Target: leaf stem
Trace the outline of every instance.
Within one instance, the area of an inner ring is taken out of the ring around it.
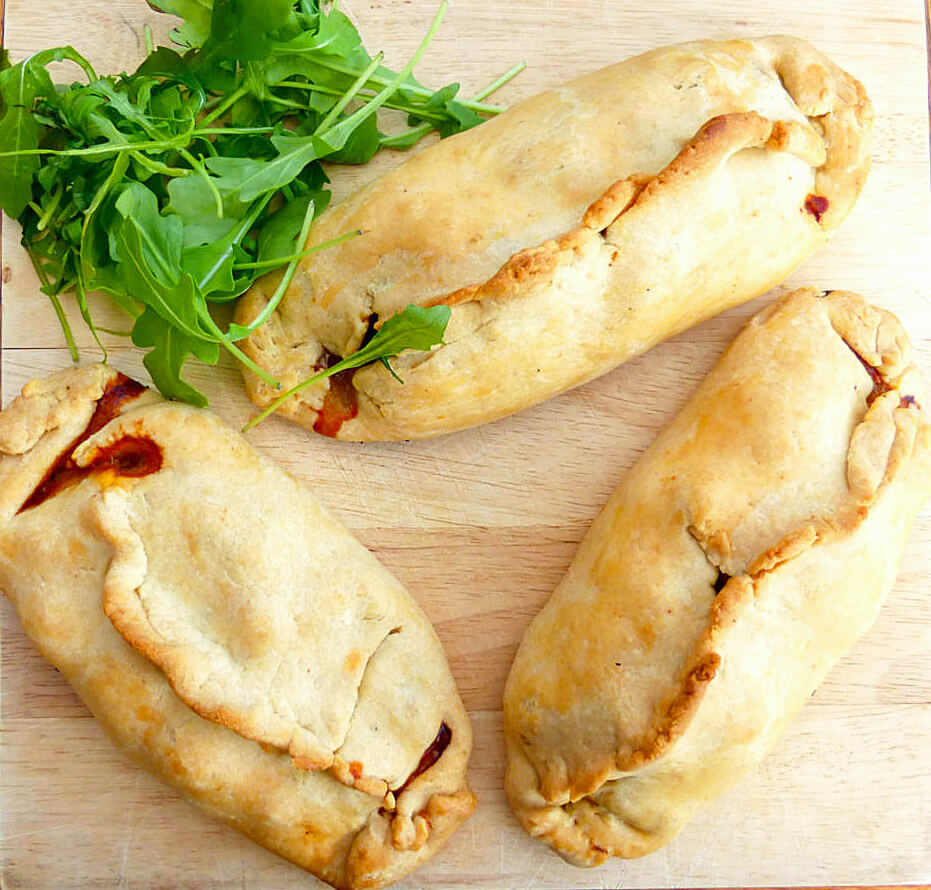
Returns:
[[[51,294],[49,298],[63,331],[70,353],[71,359],[76,364],[79,360],[79,353],[73,335],[70,324],[65,314],[61,303],[57,295]]]
[[[245,336],[255,330],[263,324],[277,307],[284,295],[292,280],[300,258],[294,257],[289,263],[275,292],[269,301],[259,314],[247,325],[237,329],[237,333],[241,336]],[[314,203],[312,199],[308,205],[297,240],[295,245],[302,245],[306,243],[314,216]]]
[[[479,101],[465,99],[467,100],[460,100],[462,105],[475,112],[493,115],[503,112],[504,108],[499,106],[485,104]],[[350,76],[356,75],[357,69],[341,65],[321,59],[314,59],[313,63],[323,68]],[[417,84],[403,84],[403,90],[427,99],[433,96],[434,92]],[[376,73],[368,79],[377,86],[382,86],[391,82]],[[441,5],[441,11],[438,15],[445,13],[445,5]],[[292,83],[288,83],[289,86],[296,86]]]
[[[242,85],[230,95],[218,106],[199,123],[201,128],[220,117],[234,104],[249,93],[249,89],[244,85]]]
[[[158,174],[176,178],[189,175],[193,172],[189,169],[183,168],[171,167],[163,163],[148,157],[142,151],[131,151],[131,155],[135,161],[152,172]]]
[[[410,75],[417,63],[423,55],[437,32],[444,17],[448,6],[447,0],[442,1],[429,29],[408,63],[378,94],[361,108],[341,121],[337,124],[322,132],[318,128],[317,135],[329,142],[332,134],[337,134],[342,129],[350,132],[379,108],[401,85]]]
[[[448,116],[440,112],[434,112],[424,106],[392,99],[385,103],[387,107],[410,114],[415,114],[423,117],[428,116],[441,120],[446,120]],[[312,92],[318,92],[325,95],[338,96],[343,94],[341,90],[313,82],[307,83],[286,80],[279,82],[276,86],[295,89],[301,89]],[[493,116],[501,113],[505,110],[503,106],[484,104],[479,105],[473,100],[464,100],[456,99],[455,101],[467,108],[482,114]],[[376,94],[376,90],[372,88],[365,88],[359,91],[361,95],[371,96]],[[409,86],[405,84],[401,88],[409,91]]]
[[[431,124],[425,123],[414,128],[408,129],[400,133],[385,137],[380,140],[380,146],[386,148],[395,148],[412,139],[417,142],[436,128]]]
[[[411,139],[418,141],[436,128],[427,122],[418,126],[394,135],[383,138],[380,143],[382,147],[396,147],[399,143],[406,142]],[[499,89],[520,73],[526,68],[526,63],[521,62],[510,69],[490,84],[484,88],[475,96],[475,100],[481,100]],[[428,116],[418,111],[414,113],[421,117]],[[487,106],[491,108],[496,106]]]
[[[242,432],[247,432],[256,426],[281,407],[281,405],[292,397],[315,383],[323,381],[341,370],[345,370],[345,360],[327,368],[291,388],[277,398],[257,415],[248,421],[242,428]]]
[[[53,293],[47,293],[57,317],[68,347],[72,361],[76,363],[79,361],[79,355],[71,327],[57,294]],[[50,288],[51,282],[43,267],[39,256],[32,250],[27,248],[28,255],[44,288]]]
[[[384,58],[384,54],[380,51],[372,60],[368,67],[363,71],[341,98],[330,110],[318,126],[318,130],[324,131],[334,122],[362,88],[368,80],[370,75],[379,67]]]
[[[64,191],[63,185],[59,182],[54,193],[51,201],[49,205],[45,210],[38,221],[36,227],[39,232],[44,231],[59,205]]]
[[[295,101],[285,99],[275,96],[268,96],[262,101],[283,107],[297,109],[303,112],[307,110],[306,105]]]
[[[108,357],[108,353],[100,338],[96,327],[91,316],[87,301],[87,296],[80,268],[78,268],[75,283],[75,294],[81,316],[87,326],[90,330],[102,354],[102,361],[106,364]]]
[[[267,383],[276,389],[280,389],[280,383],[277,379],[262,368],[238,348],[220,328],[210,314],[205,301],[201,300],[195,300],[195,309],[201,321],[223,346],[240,362]]]
[[[392,97],[385,102],[385,107],[406,113],[433,119],[439,122],[448,121],[448,115],[438,111],[434,111],[426,107],[400,101]],[[328,88],[321,85],[310,83],[305,84],[297,82],[282,81],[279,86],[299,89],[303,88],[311,92],[318,92],[325,95],[338,96],[344,95],[342,91],[334,88]],[[377,94],[374,89],[360,89],[357,96],[369,98]]]
[[[44,155],[77,157],[84,156],[119,154],[129,152],[147,150],[164,150],[181,148],[189,142],[192,133],[184,133],[170,140],[158,140],[138,142],[129,142],[120,145],[108,144],[96,145],[81,149],[23,149],[14,151],[0,152],[0,157],[29,156],[40,156]]]
[[[523,71],[528,66],[524,61],[514,66],[485,88],[475,95],[474,101],[480,101],[498,90]]]
[[[238,228],[225,237],[229,243],[212,267],[202,279],[196,283],[198,288],[202,293],[207,290],[212,280],[219,270],[223,263],[232,251],[234,245],[240,242],[251,229],[272,198],[273,193],[270,192],[264,196],[262,200],[256,202],[255,207],[241,222]]]
[[[335,238],[299,252],[286,256],[258,262],[239,263],[234,265],[234,269],[258,269],[275,268],[293,261],[297,261],[321,251],[338,245],[361,235],[363,230],[355,230],[345,233]]]
[[[218,219],[222,219],[224,214],[223,199],[215,183],[203,163],[196,158],[186,148],[182,148],[178,151],[182,158],[187,161],[196,172],[206,183],[214,199]]]
[[[195,138],[199,136],[212,135],[245,135],[269,133],[275,132],[278,128],[271,126],[265,127],[230,127],[208,128],[199,127],[193,131],[192,137]]]

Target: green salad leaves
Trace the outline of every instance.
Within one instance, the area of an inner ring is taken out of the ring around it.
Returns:
[[[223,348],[274,387],[279,383],[244,354],[237,344],[265,321],[284,294],[303,255],[310,225],[330,199],[323,163],[362,164],[383,147],[407,149],[432,130],[445,137],[473,126],[501,109],[482,100],[521,69],[518,65],[473,100],[459,99],[457,83],[433,92],[418,82],[411,72],[441,23],[445,1],[412,59],[399,73],[367,53],[353,24],[335,5],[318,0],[149,0],[150,5],[183,20],[171,34],[178,48],[153,47],[135,73],[101,77],[72,46],[44,50],[13,66],[0,55],[0,207],[22,225],[22,239],[61,323],[74,359],[78,353],[59,297],[72,291],[85,323],[97,337],[86,293],[102,290],[130,319],[128,334],[135,345],[147,349],[144,364],[163,395],[205,406],[207,398],[180,376],[188,357],[215,364]],[[368,344],[321,375],[440,343],[450,313],[410,308],[386,322]],[[283,266],[284,276],[267,309],[250,326],[221,325],[215,309],[238,298],[262,274]],[[82,81],[56,87],[46,68],[52,62],[71,62],[82,71]],[[390,137],[380,131],[376,112],[383,107],[406,115],[408,128]],[[336,241],[361,235],[350,231]]]

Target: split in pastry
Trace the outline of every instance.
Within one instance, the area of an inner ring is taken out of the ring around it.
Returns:
[[[312,227],[308,246],[318,245],[350,230],[363,235],[304,259],[279,305],[243,348],[288,389],[357,350],[380,323],[410,304],[453,307],[443,345],[428,352],[407,352],[392,361],[401,384],[379,362],[341,374],[290,398],[278,411],[306,428],[347,440],[393,440],[433,436],[503,417],[601,374],[666,338],[777,285],[825,241],[851,210],[868,173],[873,112],[862,85],[817,50],[794,37],[770,37],[757,40],[691,43],[661,48],[591,74],[521,102],[492,121],[432,146],[324,214]],[[237,306],[237,321],[245,325],[263,312],[281,279],[275,274],[259,281]],[[263,408],[280,394],[246,370],[248,396]]]
[[[575,865],[596,865],[609,856],[636,857],[652,852],[675,837],[700,806],[737,782],[761,760],[834,663],[871,626],[893,581],[916,513],[931,491],[931,419],[907,336],[894,316],[845,291],[821,295],[805,288],[777,302],[752,319],[682,411],[629,471],[586,536],[565,577],[522,641],[507,682],[504,702],[508,798],[523,826]]]
[[[433,853],[475,807],[465,778],[472,733],[436,634],[402,585],[296,481],[208,412],[164,401],[136,382],[100,364],[33,381],[0,416],[0,584],[38,648],[65,676],[119,745],[202,807],[337,887],[380,887],[408,873]]]

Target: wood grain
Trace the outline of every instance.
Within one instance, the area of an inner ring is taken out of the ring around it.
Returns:
[[[477,731],[470,775],[481,806],[444,852],[404,883],[404,887],[694,887],[928,883],[931,871],[931,513],[919,519],[895,588],[874,629],[841,662],[758,772],[700,815],[669,848],[645,859],[584,871],[571,868],[522,832],[503,802],[500,699],[504,678],[523,630],[558,582],[587,526],[624,472],[683,403],[746,319],[773,298],[773,293],[693,329],[588,385],[501,422],[429,442],[392,445],[337,445],[273,419],[250,434],[253,442],[306,482],[406,584],[436,624]],[[520,58],[530,66],[499,98],[506,103],[585,71],[662,43],[695,38],[791,33],[811,40],[866,83],[877,112],[875,164],[864,194],[842,231],[777,292],[802,284],[856,289],[899,314],[914,339],[920,364],[931,373],[928,94],[923,1],[734,0],[713,4],[666,0],[643,5],[629,0],[456,0],[418,75],[431,84],[459,78],[472,93]],[[314,879],[197,812],[118,753],[57,673],[35,653],[6,600],[0,600],[2,718],[0,722],[0,871],[3,888],[283,888],[315,886]],[[67,40],[106,72],[131,67],[140,56],[143,22],[164,38],[168,23],[138,0],[44,0],[7,0],[6,32],[12,58]],[[17,226],[3,226],[1,398],[6,405],[26,380],[61,367],[69,361],[56,321],[17,242]],[[383,48],[395,66],[411,52],[435,9],[434,0],[346,0],[369,48]],[[224,361],[218,369],[190,368],[218,412],[235,426],[251,415],[235,367]],[[334,188],[340,196],[401,158],[389,155],[367,168],[340,171]],[[143,376],[140,354],[114,338],[110,362],[129,373]],[[97,357],[73,312],[84,359]],[[100,303],[94,312],[119,324]]]

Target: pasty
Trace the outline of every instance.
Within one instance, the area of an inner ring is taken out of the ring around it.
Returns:
[[[738,781],[760,761],[835,662],[870,627],[895,577],[913,519],[931,490],[931,423],[907,337],[895,317],[849,292],[818,293],[810,289],[795,292],[754,317],[681,412],[629,471],[586,536],[566,575],[521,642],[506,685],[504,704],[508,798],[523,826],[575,865],[596,865],[609,856],[636,857],[652,852],[675,836],[700,806]]]
[[[68,371],[31,383],[0,416],[0,584],[38,648],[65,676],[119,745],[208,811],[337,887],[379,887],[404,876],[433,853],[475,807],[465,779],[472,733],[439,642],[428,621],[402,586],[303,487],[210,413],[162,400],[136,382],[100,364]]]
[[[403,353],[393,364],[403,386],[379,363],[343,373],[292,398],[279,411],[309,429],[349,440],[397,440],[433,436],[506,416],[597,376],[654,344],[780,283],[836,229],[852,208],[869,168],[872,110],[862,85],[810,45],[792,37],[772,37],[751,41],[698,42],[657,49],[528,99],[483,125],[430,147],[322,216],[310,232],[310,246],[355,229],[363,235],[304,259],[281,303],[243,348],[288,389],[360,347],[382,321],[411,304],[453,306],[444,344],[432,351]],[[237,322],[248,323],[264,309],[281,278],[273,275],[262,280],[238,303]],[[279,393],[246,370],[248,396],[260,407],[269,404]]]

